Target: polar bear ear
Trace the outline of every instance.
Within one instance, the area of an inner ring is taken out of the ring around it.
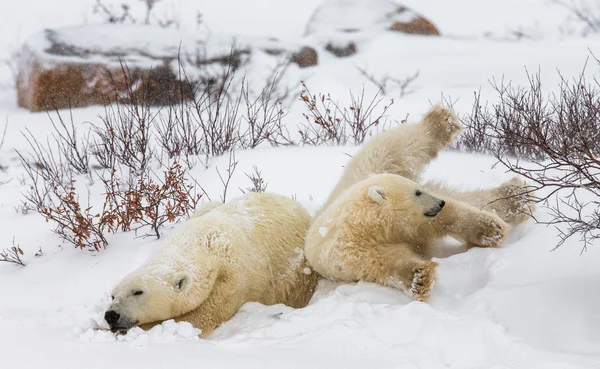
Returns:
[[[187,275],[183,275],[183,274],[176,277],[174,286],[177,291],[181,291],[185,289],[186,288],[188,283],[189,283],[189,279]]]
[[[370,198],[375,202],[379,204],[383,204],[386,200],[385,193],[383,188],[379,186],[372,186],[368,189],[367,193]]]

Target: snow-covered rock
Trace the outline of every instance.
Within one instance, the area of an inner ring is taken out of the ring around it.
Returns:
[[[17,81],[18,105],[34,111],[48,110],[102,104],[118,100],[128,103],[130,99],[129,89],[133,90],[134,95],[154,105],[166,105],[192,96],[194,82],[213,81],[221,75],[224,64],[237,68],[246,64],[250,59],[252,51],[259,51],[279,57],[285,53],[290,59],[301,46],[293,44],[285,44],[274,38],[249,38],[217,35],[201,36],[180,30],[154,26],[105,24],[80,26],[45,30],[36,34],[26,41],[22,49]],[[317,63],[304,58],[292,61],[298,64],[313,65]]]
[[[347,33],[356,33],[374,30],[387,30],[398,31],[411,34],[432,35],[440,35],[438,29],[428,20],[414,11],[391,0],[326,0],[314,13],[309,22],[306,29],[306,34],[328,34],[340,32]]]

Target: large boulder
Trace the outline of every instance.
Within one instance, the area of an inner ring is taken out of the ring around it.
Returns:
[[[187,76],[192,75],[196,78],[203,74],[190,69],[207,70],[206,66],[213,64],[230,64],[236,67],[245,61],[250,50],[240,48],[231,52],[232,40],[203,40],[178,30],[136,25],[89,25],[52,30],[45,30],[33,36],[24,45],[18,74],[17,89],[19,106],[36,111],[110,103],[118,99],[128,104],[133,99],[141,99],[153,105],[171,104],[181,98],[191,97],[192,83]],[[186,78],[180,71],[180,64],[186,68]]]
[[[306,35],[326,35],[334,33],[364,33],[372,31],[378,32],[382,30],[397,31],[410,34],[431,35],[440,35],[439,30],[428,20],[421,15],[391,0],[325,0],[321,6],[316,9],[306,28]]]

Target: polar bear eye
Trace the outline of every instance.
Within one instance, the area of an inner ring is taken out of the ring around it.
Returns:
[[[143,291],[139,290],[135,291],[133,293],[134,296],[142,295],[143,293]]]
[[[422,192],[419,190],[418,189],[415,193],[415,196],[421,196]]]
[[[111,299],[114,300],[115,299],[114,296],[111,296]]]

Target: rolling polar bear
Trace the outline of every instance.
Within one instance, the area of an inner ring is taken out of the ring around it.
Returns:
[[[526,221],[531,204],[524,194],[524,183],[515,178],[494,189],[463,192],[453,190],[438,183],[417,184],[419,177],[425,166],[444,148],[450,144],[461,128],[452,110],[435,105],[423,118],[419,124],[402,126],[379,134],[372,139],[350,160],[339,182],[322,208],[308,231],[305,249],[307,259],[316,272],[327,278],[352,282],[362,280],[405,290],[414,300],[427,300],[435,280],[435,263],[428,256],[428,250],[437,240],[450,235],[470,247],[498,247],[511,226]]]
[[[312,217],[298,202],[280,195],[260,193],[250,193],[224,204],[215,201],[205,204],[153,255],[140,267],[124,278],[112,291],[113,301],[104,316],[112,331],[124,331],[136,325],[146,329],[165,320],[187,321],[202,330],[203,337],[232,317],[244,303],[253,301],[268,305],[281,303],[295,308],[304,307],[312,296],[319,277],[309,269],[303,254],[305,235]]]

